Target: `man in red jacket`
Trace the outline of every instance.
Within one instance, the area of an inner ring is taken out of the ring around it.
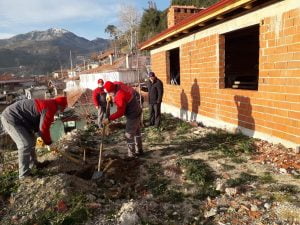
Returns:
[[[103,85],[104,85],[104,81],[101,79],[99,79],[98,82],[98,86],[93,92],[93,101],[95,106],[98,111],[98,125],[100,129],[102,127],[102,123],[104,116],[107,118],[110,116],[106,114],[107,103],[106,98],[106,93],[105,93]],[[108,113],[109,115],[109,110]]]
[[[139,95],[133,88],[128,86],[121,82],[111,82],[109,81],[104,84],[104,88],[107,93],[112,97],[115,104],[118,110],[107,119],[102,123],[107,124],[112,120],[115,120],[125,115],[127,120],[126,124],[125,137],[127,142],[128,152],[128,157],[135,157],[143,153],[142,144],[141,132],[140,127],[141,126],[140,122],[141,114],[142,110],[138,101]]]
[[[11,137],[16,144],[18,149],[19,171],[19,178],[23,178],[26,176],[30,176],[30,164],[38,165],[39,163],[36,158],[35,151],[35,137],[34,133],[38,132],[45,144],[49,145],[52,143],[50,135],[50,126],[54,120],[54,116],[58,111],[62,112],[67,106],[67,97],[56,97],[58,98],[43,100],[37,99],[33,100],[33,99],[20,100],[9,106],[4,110],[1,117],[1,121],[4,129]]]

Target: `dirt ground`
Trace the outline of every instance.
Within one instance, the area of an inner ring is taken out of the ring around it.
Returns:
[[[80,161],[79,165],[64,157],[60,153],[41,149],[37,150],[40,161],[49,160],[50,164],[44,169],[33,169],[33,178],[21,182],[17,180],[17,152],[5,150],[1,159],[0,204],[0,224],[84,224],[88,225],[113,224],[215,224],[219,225],[228,224],[300,224],[300,155],[280,145],[273,145],[267,142],[247,137],[240,134],[232,134],[213,128],[204,127],[198,124],[184,122],[167,114],[163,114],[162,124],[160,128],[144,127],[143,132],[144,155],[134,160],[127,158],[127,150],[124,138],[124,119],[110,125],[104,140],[104,150],[101,171],[104,171],[103,176],[95,181],[91,179],[98,162],[98,155],[102,132],[91,125],[82,131],[75,130],[65,136],[53,147],[70,155]]]

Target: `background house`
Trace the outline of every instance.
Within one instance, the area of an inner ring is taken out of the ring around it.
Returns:
[[[82,88],[95,89],[97,86],[97,80],[102,79],[105,81],[120,81],[129,84],[139,83],[138,82],[140,78],[140,82],[147,77],[146,65],[147,57],[143,56],[138,57],[139,62],[137,63],[137,58],[133,56],[126,55],[119,58],[108,64],[102,65],[96,68],[87,70],[80,73],[80,87]],[[137,64],[140,66],[137,70]]]
[[[247,0],[233,1],[223,0],[208,8],[195,13],[191,11],[188,17],[174,21],[169,21],[169,28],[141,45],[141,50],[151,50],[152,69],[164,83],[165,91],[162,110],[179,117],[188,115],[188,119],[200,121],[206,125],[233,130],[237,129],[250,136],[256,137],[274,142],[281,142],[287,146],[299,148],[300,142],[300,1],[296,0],[274,1],[267,0],[263,1]],[[180,11],[176,5],[176,10],[170,7],[168,21],[180,17],[175,13],[183,13],[188,14],[188,7]]]
[[[44,86],[41,86],[37,87],[33,87],[25,89],[25,95],[27,99],[45,99],[47,98],[48,88],[49,87]]]

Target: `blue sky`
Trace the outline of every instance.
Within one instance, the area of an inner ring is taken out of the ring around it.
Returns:
[[[0,39],[11,37],[18,34],[25,33],[35,30],[46,30],[50,28],[62,28],[70,31],[78,35],[91,40],[97,37],[108,38],[108,34],[105,34],[104,30],[108,24],[113,24],[117,26],[118,20],[118,11],[122,4],[129,4],[133,5],[142,12],[144,8],[148,8],[148,0],[0,0]],[[170,0],[156,0],[157,8],[163,10],[169,6]]]

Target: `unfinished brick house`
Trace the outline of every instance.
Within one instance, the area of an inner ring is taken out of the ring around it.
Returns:
[[[247,135],[277,143],[281,143],[289,147],[299,148],[300,144],[300,0],[223,0],[208,8],[197,11],[192,6],[190,11],[187,7],[174,6],[169,9],[168,20],[169,28],[141,45],[140,49],[151,51],[152,69],[164,83],[165,91],[162,107],[162,111],[171,113],[175,116],[190,120],[200,121],[206,125],[222,128],[233,131],[239,130]],[[189,16],[180,21],[178,14],[190,12]]]

